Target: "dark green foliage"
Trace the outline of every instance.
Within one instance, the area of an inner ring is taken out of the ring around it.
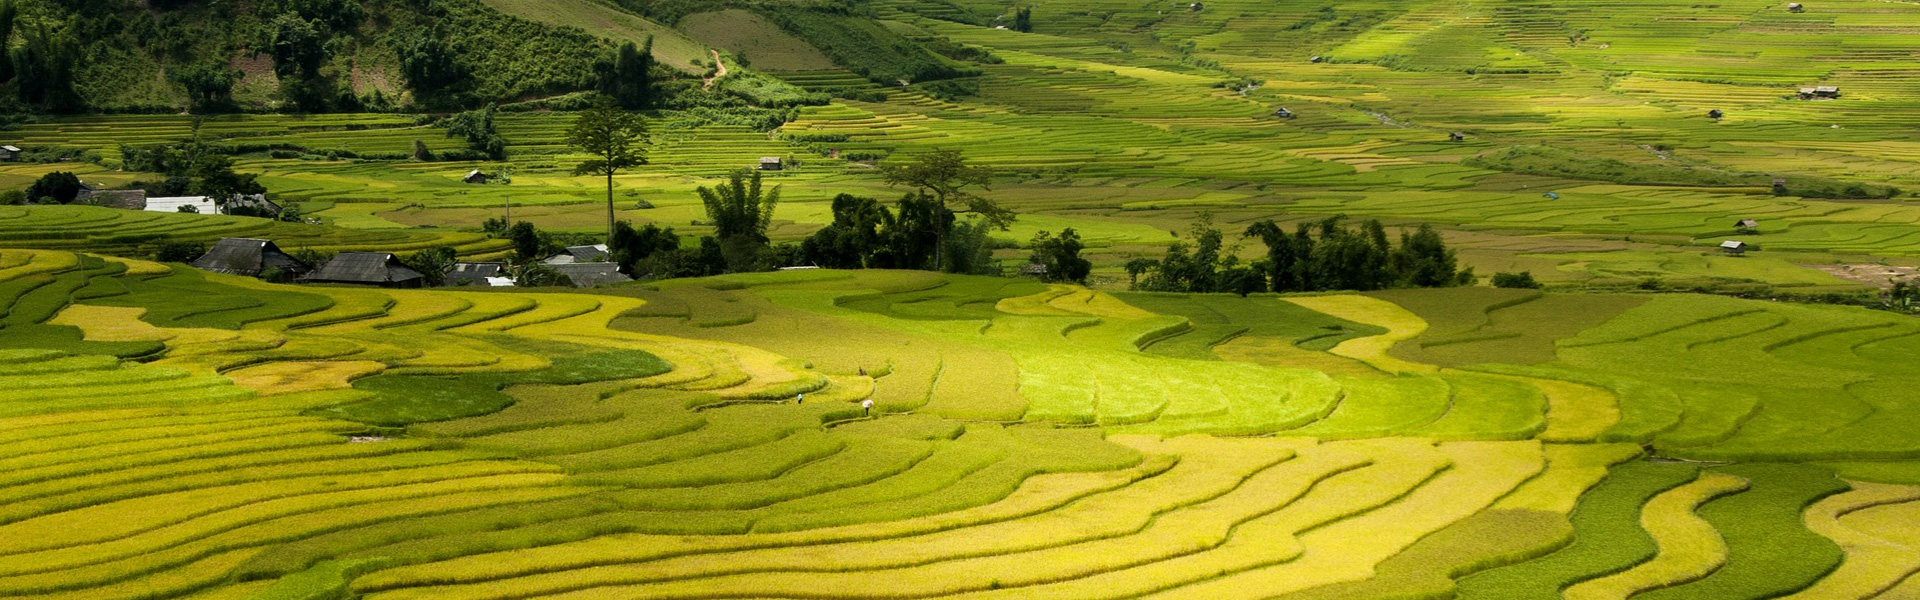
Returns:
[[[397,30],[392,34],[393,48],[399,60],[400,73],[412,91],[416,102],[429,107],[451,106],[464,103],[464,95],[471,86],[465,64],[457,60],[456,53],[449,45],[447,32],[443,28],[413,27]]]
[[[453,247],[442,246],[412,253],[400,257],[401,262],[410,268],[422,274],[426,286],[432,287],[444,285],[445,275],[456,260],[456,251]]]
[[[1849,486],[1823,467],[1808,465],[1752,463],[1719,467],[1714,470],[1749,480],[1749,491],[1719,498],[1701,506],[1698,513],[1719,532],[1728,545],[1728,563],[1701,580],[1634,596],[1646,600],[1737,600],[1780,597],[1805,587],[1836,568],[1845,556],[1840,547],[1830,540],[1807,529],[1801,513],[1806,507],[1826,496],[1848,490]]]
[[[772,190],[762,190],[762,173],[743,169],[730,174],[727,182],[715,188],[701,187],[697,189],[708,217],[715,229],[715,237],[725,252],[728,269],[736,272],[761,270],[769,263],[767,228],[779,199],[780,189],[777,185]]]
[[[1506,288],[1538,289],[1544,286],[1535,280],[1529,271],[1522,271],[1517,273],[1503,272],[1496,273],[1492,278],[1492,283],[1495,287]]]
[[[1013,212],[976,193],[969,188],[990,189],[993,173],[992,168],[968,163],[960,150],[936,148],[906,161],[890,162],[882,167],[887,185],[907,187],[938,201],[943,209],[955,212],[978,214],[990,224],[1003,229],[1016,218]]]
[[[1231,292],[1243,295],[1259,291],[1267,286],[1267,276],[1255,265],[1243,264],[1231,252],[1223,253],[1224,234],[1212,224],[1211,215],[1203,213],[1190,230],[1190,237],[1193,241],[1190,255],[1187,243],[1177,241],[1169,245],[1167,252],[1160,260],[1129,264],[1129,273],[1136,278],[1133,289],[1145,291],[1193,292]]]
[[[671,227],[662,229],[655,224],[649,223],[637,230],[624,220],[617,223],[608,244],[613,261],[620,265],[622,271],[637,278],[651,275],[657,272],[656,254],[669,254],[679,250],[680,239]]]
[[[493,160],[504,160],[507,141],[498,133],[495,123],[496,107],[490,103],[483,108],[454,115],[445,122],[447,136],[462,139],[470,150],[480,153]],[[416,154],[421,150],[423,146],[416,146]]]
[[[532,261],[543,257],[545,248],[544,239],[537,227],[529,222],[521,221],[514,224],[508,228],[506,237],[510,239],[519,261]]]
[[[1031,20],[1032,7],[1023,7],[1017,9],[1011,29],[1020,32],[1032,32]]]
[[[29,200],[35,202],[44,202],[48,200],[62,204],[71,203],[77,196],[81,188],[81,183],[75,174],[65,171],[55,171],[42,176],[27,188],[26,193]]]
[[[0,84],[7,83],[13,79],[15,72],[10,41],[18,17],[18,8],[15,0],[0,1]]]
[[[917,82],[977,74],[978,70],[962,67],[930,51],[873,20],[856,16],[841,8],[788,4],[767,4],[757,8],[770,20],[821,50],[837,63],[874,82],[891,85],[900,81]]]
[[[1613,468],[1607,478],[1583,495],[1571,518],[1574,524],[1575,541],[1565,548],[1536,560],[1482,572],[1459,580],[1458,598],[1465,600],[1506,600],[1516,598],[1558,598],[1562,589],[1574,583],[1618,572],[1653,557],[1657,549],[1652,539],[1639,524],[1640,507],[1657,494],[1690,481],[1698,473],[1698,467],[1674,463],[1656,463],[1636,461]]]
[[[873,199],[841,194],[832,200],[834,222],[803,241],[799,249],[801,263],[830,268],[936,269],[933,263],[936,246],[941,243],[941,230],[951,230],[955,220],[950,212],[940,210],[935,200],[910,194],[897,202],[897,210],[890,210]]]
[[[355,380],[352,385],[355,389],[371,393],[372,397],[364,401],[316,410],[313,414],[382,426],[403,426],[415,423],[439,421],[486,414],[498,411],[512,404],[514,399],[499,391],[495,385],[471,380],[399,375],[378,375]]]
[[[76,112],[84,108],[84,102],[76,90],[76,73],[81,57],[81,45],[70,30],[47,30],[44,26],[25,32],[24,43],[13,55],[14,87],[21,102],[48,112]]]
[[[206,246],[201,243],[184,241],[169,240],[158,243],[152,254],[153,260],[160,262],[183,263],[191,262],[206,252]]]
[[[1268,250],[1266,258],[1258,263],[1254,273],[1264,279],[1265,289],[1277,292],[1333,290],[1374,290],[1392,287],[1443,287],[1473,283],[1471,270],[1458,270],[1454,251],[1448,248],[1439,232],[1425,223],[1412,233],[1402,232],[1397,246],[1390,243],[1383,226],[1376,220],[1366,220],[1357,231],[1341,224],[1345,216],[1332,216],[1317,223],[1300,223],[1291,236],[1270,219],[1251,224],[1242,236],[1260,239]],[[1178,244],[1156,265],[1139,265],[1142,274],[1150,269],[1161,278],[1148,277],[1138,284],[1139,289],[1170,291],[1237,291],[1209,285],[1208,273],[1198,261],[1204,259],[1204,252],[1192,259],[1186,258]],[[1208,236],[1208,228],[1196,227],[1194,238],[1202,251],[1218,244]],[[1245,274],[1231,274],[1239,287],[1252,285]]]
[[[324,24],[304,17],[294,12],[287,12],[274,17],[265,25],[263,44],[273,60],[275,73],[281,80],[318,77],[321,67],[333,50],[332,41]]]
[[[612,98],[617,105],[628,110],[637,110],[650,107],[654,104],[654,89],[651,72],[654,64],[652,53],[652,39],[650,35],[643,46],[637,47],[631,42],[624,43],[607,57],[595,64],[595,70],[599,79],[598,88],[601,93]]]
[[[1047,231],[1038,232],[1029,244],[1032,251],[1028,264],[1040,266],[1039,275],[1042,281],[1083,283],[1091,268],[1091,262],[1079,255],[1084,246],[1075,230],[1070,227],[1064,229],[1056,239]]]
[[[198,112],[230,109],[232,105],[232,88],[242,75],[240,71],[234,70],[221,63],[205,62],[182,67],[170,73],[170,80],[186,89],[188,95],[189,109]]]

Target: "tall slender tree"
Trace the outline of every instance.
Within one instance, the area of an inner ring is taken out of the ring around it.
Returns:
[[[570,145],[595,157],[575,167],[574,175],[601,175],[606,178],[607,226],[609,239],[614,235],[616,223],[613,192],[613,177],[621,170],[647,164],[646,137],[647,133],[644,122],[639,116],[619,108],[612,99],[603,97],[602,101],[594,108],[582,112],[568,132],[567,139]]]
[[[935,149],[907,162],[887,164],[882,169],[887,185],[912,187],[918,194],[935,202],[942,213],[977,213],[988,226],[1004,230],[1017,218],[1013,212],[974,192],[971,188],[989,189],[993,172],[989,167],[968,164],[959,149]],[[934,270],[945,270],[944,247],[947,228],[943,227],[938,230]]]

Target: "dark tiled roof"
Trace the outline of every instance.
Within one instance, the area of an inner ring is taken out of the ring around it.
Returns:
[[[300,279],[311,282],[357,283],[381,285],[402,284],[423,279],[421,274],[405,266],[393,254],[378,252],[342,252],[316,270]]]
[[[480,263],[455,263],[445,276],[445,285],[452,286],[466,285],[481,286],[488,286],[487,278],[504,276],[505,268],[504,263],[490,262]]]
[[[547,267],[568,276],[576,287],[591,287],[603,284],[631,281],[631,278],[618,272],[616,263],[572,263],[548,265]]]
[[[292,273],[297,276],[311,270],[311,266],[285,253],[269,240],[248,238],[222,238],[214,247],[191,263],[193,267],[208,271],[248,276],[257,276],[267,269],[273,268]]]

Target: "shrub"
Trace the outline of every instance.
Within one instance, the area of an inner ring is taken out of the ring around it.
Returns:
[[[1544,286],[1535,280],[1529,271],[1522,271],[1517,273],[1499,272],[1492,277],[1492,283],[1495,287],[1504,288],[1513,288],[1536,289]]]

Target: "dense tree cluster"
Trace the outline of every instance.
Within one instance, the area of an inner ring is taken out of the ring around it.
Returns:
[[[1391,243],[1383,225],[1376,220],[1363,221],[1357,229],[1346,226],[1342,215],[1311,223],[1300,223],[1291,234],[1269,219],[1250,224],[1242,236],[1259,240],[1268,248],[1264,258],[1244,264],[1224,245],[1225,237],[1204,214],[1189,233],[1192,243],[1174,242],[1160,260],[1137,259],[1126,266],[1135,289],[1154,291],[1251,293],[1261,291],[1284,292],[1336,290],[1372,290],[1396,287],[1439,287],[1469,284],[1475,279],[1470,269],[1459,270],[1454,252],[1447,248],[1439,232],[1424,224],[1412,233],[1402,231],[1398,245]]]
[[[155,172],[167,176],[164,180],[143,185],[150,194],[161,196],[199,195],[209,197],[222,206],[234,197],[266,193],[266,188],[257,181],[257,175],[235,172],[233,157],[215,152],[201,143],[190,141],[177,144],[145,146],[121,146],[125,170]]]
[[[598,88],[602,94],[613,99],[615,104],[627,110],[637,110],[652,107],[656,102],[652,74],[654,63],[652,52],[653,41],[649,35],[643,46],[637,46],[631,42],[623,43],[608,56],[595,64],[595,72],[599,79]]]
[[[444,123],[447,136],[462,139],[473,156],[449,156],[443,158],[456,159],[482,158],[494,160],[504,160],[507,142],[498,132],[495,123],[496,107],[491,103],[480,109],[459,113],[447,119]],[[415,154],[417,159],[424,148],[424,144],[416,147]],[[432,159],[430,151],[426,159]]]
[[[731,174],[726,183],[714,188],[698,187],[697,192],[715,231],[715,237],[721,246],[729,271],[761,271],[770,265],[771,259],[767,230],[780,194],[778,185],[770,190],[762,188],[762,173],[742,170]]]
[[[1064,229],[1057,238],[1047,231],[1037,232],[1030,244],[1032,254],[1029,259],[1029,265],[1036,265],[1039,277],[1044,281],[1059,282],[1084,283],[1091,270],[1091,262],[1079,255],[1084,246],[1077,232],[1071,227]]]

